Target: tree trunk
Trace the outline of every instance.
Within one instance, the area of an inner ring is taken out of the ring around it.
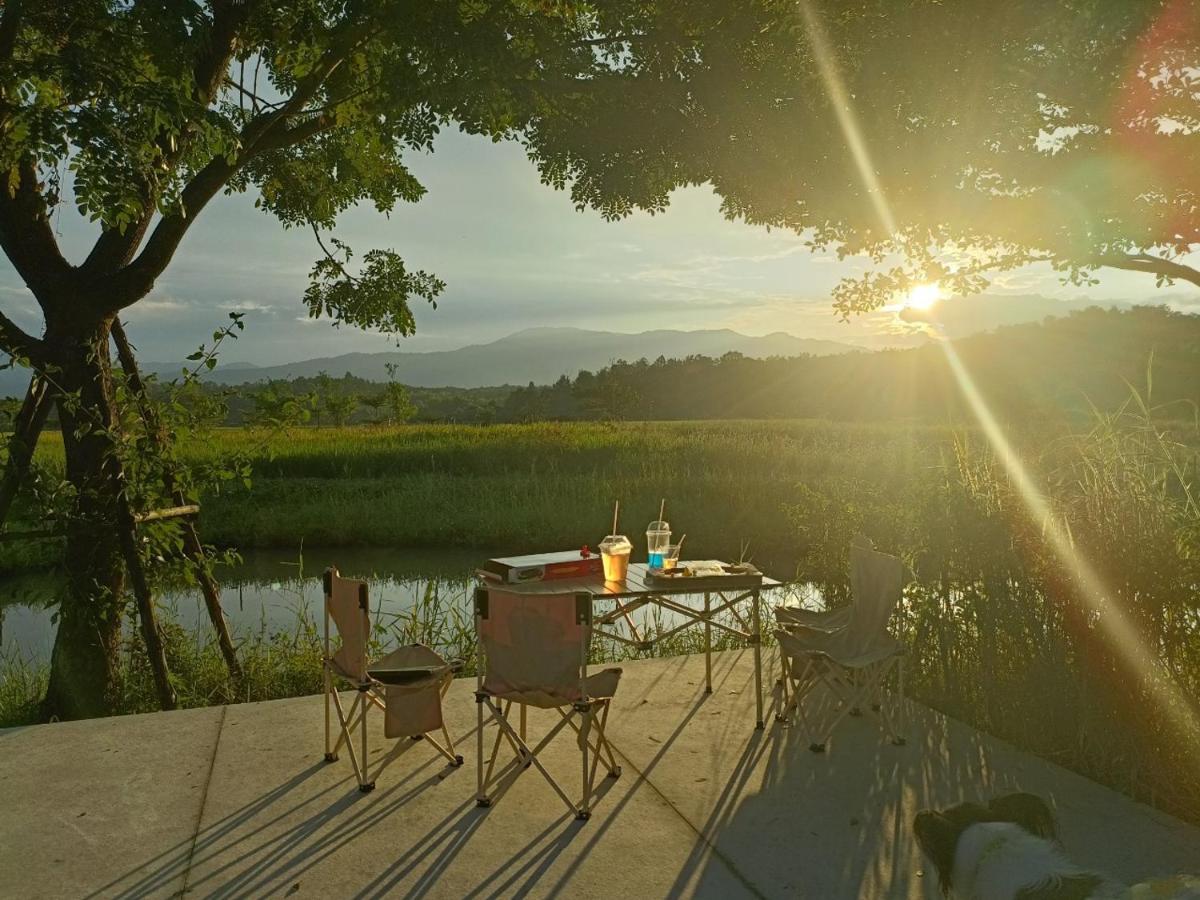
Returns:
[[[66,524],[65,570],[66,581],[60,601],[58,625],[46,698],[46,713],[68,719],[106,715],[114,709],[119,690],[119,655],[125,572],[119,535],[117,483],[111,478],[108,463],[114,449],[112,433],[116,426],[109,352],[109,324],[105,321],[90,332],[58,342],[62,350],[53,376],[63,390],[57,400],[66,460],[66,477],[76,492],[75,507]]]
[[[217,635],[220,648],[234,685],[241,685],[242,673],[221,604],[219,588],[211,573],[205,551],[196,527],[190,520],[183,519],[180,525],[184,537],[183,550],[193,566],[193,573],[202,591],[211,622]],[[130,387],[138,401],[147,429],[159,451],[165,453],[168,441],[167,432],[148,394],[130,344],[119,319],[115,319],[112,325],[112,334],[120,362]],[[168,466],[163,472],[164,488],[177,506],[183,506],[188,500],[176,484],[172,467]]]

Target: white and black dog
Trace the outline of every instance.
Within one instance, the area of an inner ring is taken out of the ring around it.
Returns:
[[[969,802],[941,810],[922,810],[914,819],[914,831],[920,848],[936,868],[943,893],[959,900],[1144,900],[1200,900],[1200,878],[1182,876],[1128,886],[1071,863],[1058,846],[1056,822],[1048,805],[1041,798],[1025,792],[996,797],[985,806]]]

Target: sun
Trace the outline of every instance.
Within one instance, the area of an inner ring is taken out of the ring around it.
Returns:
[[[904,305],[907,308],[919,310],[927,310],[943,297],[939,286],[935,282],[915,285],[910,291]]]

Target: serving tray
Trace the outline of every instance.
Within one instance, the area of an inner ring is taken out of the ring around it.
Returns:
[[[659,587],[685,588],[699,590],[720,590],[762,586],[763,574],[752,567],[738,567],[714,561],[690,561],[681,563],[675,570],[665,570],[657,568],[647,568],[644,580],[649,585]],[[725,572],[721,575],[690,576],[682,574],[688,567],[703,566],[718,566]]]

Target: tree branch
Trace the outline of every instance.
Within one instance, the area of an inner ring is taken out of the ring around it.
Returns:
[[[1162,276],[1175,280],[1184,280],[1200,287],[1200,270],[1171,260],[1149,254],[1113,254],[1098,255],[1094,260],[1095,265]]]
[[[197,174],[181,194],[182,213],[163,217],[155,228],[138,258],[114,277],[114,290],[105,299],[111,303],[106,312],[116,312],[136,302],[148,292],[169,263],[187,231],[203,209],[237,171],[253,159],[265,153],[294,146],[332,127],[335,121],[332,116],[321,115],[313,117],[293,127],[266,134],[255,144],[250,152],[244,152],[233,165],[222,158],[216,158]]]
[[[0,245],[25,283],[41,302],[43,296],[63,287],[63,283],[72,276],[73,269],[60,252],[51,225],[45,202],[38,188],[38,175],[32,159],[26,157],[17,165],[17,180],[14,184],[12,172],[0,174]]]
[[[0,349],[13,356],[27,359],[35,364],[40,365],[45,363],[45,348],[42,341],[33,337],[24,331],[2,313],[0,313]]]
[[[255,3],[218,0],[214,4],[213,21],[205,44],[206,50],[198,54],[192,71],[197,108],[206,109],[214,102],[226,76],[227,69],[235,51],[240,30],[248,18]],[[159,196],[147,183],[143,188],[142,212],[137,222],[122,231],[116,228],[104,229],[81,267],[90,274],[111,274],[130,262],[143,240],[156,212]],[[172,147],[163,137],[158,142],[164,165],[173,170],[183,157],[190,139],[189,120],[182,123],[179,138]]]
[[[151,234],[140,254],[116,275],[113,293],[105,299],[105,312],[114,313],[134,303],[148,292],[171,259],[180,242],[201,210],[238,170],[262,154],[296,145],[332,127],[335,119],[330,115],[304,109],[327,80],[372,32],[368,21],[346,26],[334,39],[318,65],[299,81],[292,95],[277,108],[257,116],[245,125],[240,136],[242,151],[232,164],[222,157],[215,158],[199,171],[181,193],[181,213],[164,216]],[[285,126],[289,118],[307,113],[310,117],[289,128]]]
[[[0,15],[0,62],[6,62],[12,58],[15,48],[16,36],[19,30],[22,0],[11,0]]]
[[[630,35],[617,35],[580,39],[573,43],[577,46],[600,46],[608,44],[621,43],[630,43],[639,38],[647,37],[649,35],[643,34],[632,34]]]
[[[8,443],[8,459],[0,485],[0,528],[1,530],[14,500],[28,472],[34,451],[53,402],[46,379],[34,373],[30,382],[24,402],[13,423],[13,432]]]

